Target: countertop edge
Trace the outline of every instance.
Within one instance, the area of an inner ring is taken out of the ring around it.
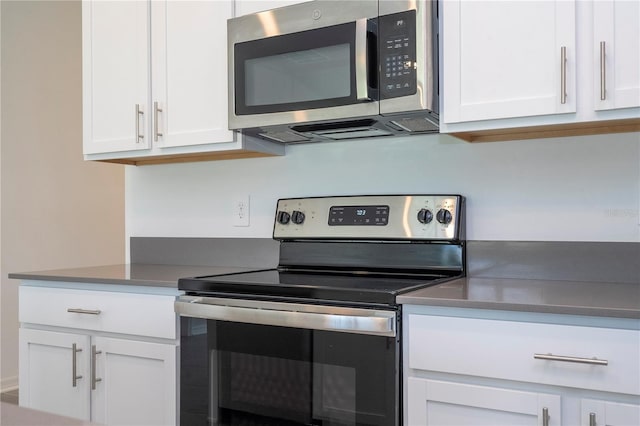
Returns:
[[[585,283],[573,281],[551,280],[542,280],[463,277],[397,296],[396,302],[402,305],[427,306],[524,312],[631,319],[640,319],[640,283]],[[490,294],[496,294],[500,295],[505,283],[513,287],[521,286],[532,290],[532,295],[521,301],[507,300],[491,300],[491,297],[486,297],[487,300],[470,300],[474,291],[478,286],[491,288]],[[565,296],[567,292],[584,287],[588,296],[583,304],[578,303],[574,304],[566,303],[567,298],[561,299],[565,303],[553,303],[558,297],[539,298],[538,292],[548,292],[553,293],[556,289]],[[598,298],[594,297],[604,286],[616,286],[615,294],[618,300],[629,301],[631,297],[639,299],[637,307],[632,304],[622,303],[617,307],[604,304],[598,305]],[[531,304],[527,299],[531,298]]]
[[[95,277],[96,278],[88,277],[58,276],[54,275],[23,273],[11,273],[7,275],[10,279],[14,279],[38,281],[75,282],[76,283],[106,284],[115,285],[126,285],[152,287],[161,287],[176,288],[176,283],[167,281],[144,280],[134,279],[114,279]]]
[[[597,305],[598,302],[572,305],[568,304],[557,304],[544,302],[522,303],[515,301],[483,300],[469,300],[443,291],[458,288],[473,280],[485,281],[505,281],[518,286],[553,285],[576,285],[576,282],[545,280],[510,279],[496,279],[465,277],[453,280],[437,285],[397,296],[396,301],[402,305],[416,305],[525,312],[633,319],[640,319],[640,305],[629,308],[628,304],[621,304],[621,307]],[[229,270],[230,268],[211,266],[124,264],[80,268],[76,269],[11,273],[7,274],[10,279],[58,283],[90,284],[111,286],[111,285],[146,288],[159,288],[177,290],[177,279],[144,279],[144,275],[156,278],[157,272],[178,271],[188,277],[187,269],[192,271],[213,270]],[[115,278],[104,272],[108,268],[122,268],[123,270],[134,265],[150,269],[139,278],[127,278],[123,275]],[[637,297],[638,291],[631,287],[619,292],[618,296],[624,298],[628,294]],[[604,286],[610,283],[599,283]],[[436,292],[441,289],[439,296]]]
[[[403,296],[398,296],[397,303],[404,305],[435,306],[444,307],[495,310],[522,312],[557,314],[603,317],[634,319],[640,319],[640,310],[620,309],[588,307],[553,305],[542,305],[520,304],[497,302],[488,302],[435,298]]]
[[[105,286],[124,286],[146,288],[177,289],[179,278],[199,276],[216,275],[249,271],[259,269],[232,266],[165,264],[126,263],[121,264],[101,265],[75,268],[48,270],[9,273],[7,278],[25,281],[33,281],[84,284],[91,284]]]

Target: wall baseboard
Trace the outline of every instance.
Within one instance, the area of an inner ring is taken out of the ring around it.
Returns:
[[[0,393],[2,393],[13,390],[18,389],[18,376],[14,376],[12,377],[4,378],[0,379]]]

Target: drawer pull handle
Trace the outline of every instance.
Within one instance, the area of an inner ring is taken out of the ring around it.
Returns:
[[[543,426],[549,426],[549,419],[550,421],[549,411],[547,407],[543,407],[542,414],[542,422]]]
[[[564,356],[549,354],[534,354],[535,359],[566,362],[578,363],[607,366],[608,364],[608,360],[603,360],[595,358],[582,358],[578,357]]]
[[[78,379],[82,379],[82,375],[77,375],[77,353],[82,351],[82,349],[81,348],[77,348],[77,344],[73,342],[72,347],[72,387],[76,387],[77,385],[77,381]]]
[[[596,417],[596,413],[591,412],[589,415],[589,426],[597,426]]]
[[[89,310],[77,308],[68,308],[67,311],[69,313],[75,313],[93,315],[99,315],[101,314],[101,310]]]

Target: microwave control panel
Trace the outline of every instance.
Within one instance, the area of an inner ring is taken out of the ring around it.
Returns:
[[[416,93],[417,80],[416,61],[416,10],[411,10],[394,14],[380,16],[378,23],[380,54],[380,89],[381,99],[385,99],[412,95]]]

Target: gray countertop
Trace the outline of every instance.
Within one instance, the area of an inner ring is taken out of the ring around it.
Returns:
[[[402,304],[506,310],[517,311],[628,318],[640,318],[640,283],[609,283],[576,281],[481,278],[468,277],[451,281],[398,296],[397,301]]]
[[[626,318],[640,318],[640,283],[615,283],[507,278],[484,278],[468,277],[451,281],[398,296],[397,303],[406,304],[489,309]],[[10,278],[30,280],[144,286],[177,288],[178,278],[242,272],[257,269],[219,266],[196,266],[134,263],[69,269],[63,269],[9,274]]]
[[[177,282],[179,278],[223,274],[248,271],[256,268],[248,268],[217,266],[198,266],[155,264],[123,264],[67,269],[63,269],[17,273],[10,273],[8,278],[27,280],[35,280],[56,281],[103,284],[126,285],[162,287],[177,288]]]

